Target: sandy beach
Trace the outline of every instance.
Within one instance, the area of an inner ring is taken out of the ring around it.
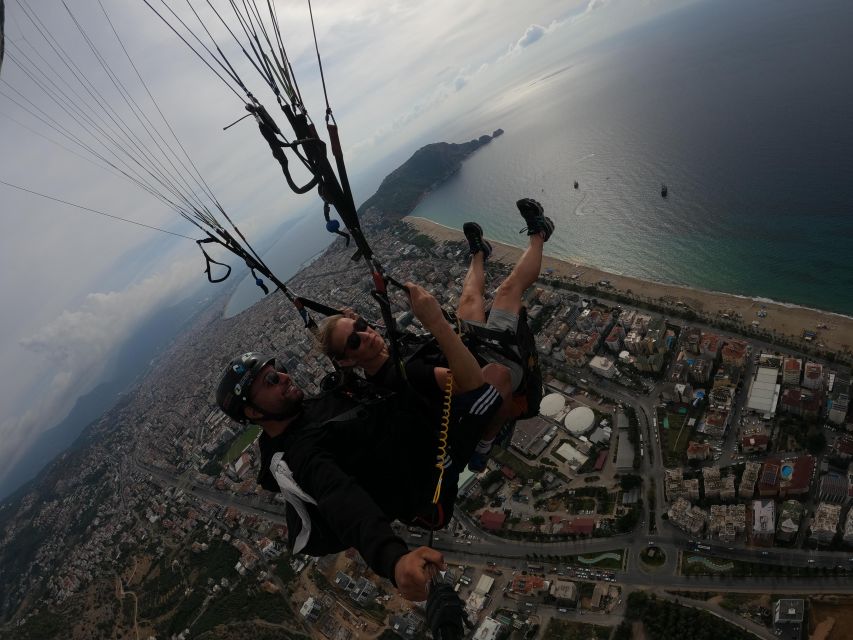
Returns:
[[[613,290],[629,293],[638,298],[672,303],[679,302],[698,312],[713,315],[724,313],[733,318],[739,318],[746,326],[755,321],[763,328],[781,335],[787,335],[799,340],[805,330],[817,333],[813,342],[837,353],[853,347],[853,317],[758,299],[656,282],[610,273],[596,268],[546,256],[543,261],[543,272],[551,268],[558,275],[573,279],[580,284],[596,284],[604,280],[608,281]],[[407,216],[403,220],[421,232],[440,242],[465,240],[462,232],[419,217]],[[490,240],[494,250],[492,259],[513,265],[523,249]],[[766,311],[766,317],[758,317],[758,311]]]

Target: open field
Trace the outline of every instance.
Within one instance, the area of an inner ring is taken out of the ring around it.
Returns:
[[[611,628],[602,626],[555,619],[551,619],[545,631],[544,637],[555,640],[605,640],[610,637],[611,632]]]
[[[682,414],[658,409],[658,422],[664,466],[669,467],[681,466],[685,463],[686,451],[694,429],[686,424],[689,414]]]
[[[225,465],[229,464],[235,461],[246,447],[257,438],[260,432],[260,427],[252,425],[244,431],[234,440],[229,449],[223,457],[221,462]]]
[[[812,598],[809,602],[809,631],[813,640],[845,640],[850,637],[853,626],[853,597],[838,597],[825,596],[818,598]]]

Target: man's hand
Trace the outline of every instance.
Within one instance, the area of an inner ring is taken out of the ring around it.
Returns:
[[[420,547],[399,558],[394,569],[395,582],[402,596],[410,601],[417,602],[426,600],[428,595],[428,583],[433,574],[445,567],[443,556],[440,552],[429,547]]]
[[[407,281],[406,286],[408,289],[412,310],[414,314],[428,331],[439,323],[444,321],[444,317],[440,306],[436,298],[422,287]]]

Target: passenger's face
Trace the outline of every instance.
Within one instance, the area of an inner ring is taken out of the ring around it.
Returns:
[[[355,320],[345,317],[339,320],[332,331],[331,342],[332,349],[337,356],[337,360],[342,364],[360,366],[381,354],[385,347],[384,339],[360,317]]]

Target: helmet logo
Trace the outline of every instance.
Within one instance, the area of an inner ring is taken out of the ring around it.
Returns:
[[[245,367],[241,364],[237,364],[232,367],[233,371],[239,375],[240,374],[244,373],[245,369]]]
[[[234,391],[235,395],[239,396],[241,395],[242,387],[240,384],[236,384],[234,387]]]

